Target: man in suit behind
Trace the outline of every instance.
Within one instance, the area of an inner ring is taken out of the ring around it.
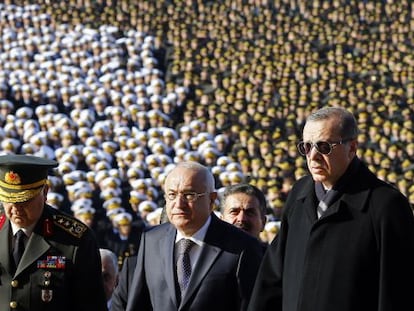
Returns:
[[[262,191],[253,185],[245,183],[241,183],[239,184],[230,185],[225,188],[220,200],[220,204],[222,217],[223,220],[234,225],[250,234],[260,240],[260,234],[264,229],[266,222],[266,198]]]
[[[129,281],[121,276],[120,283],[115,290],[112,302],[112,310],[155,310],[159,311],[176,310],[244,310],[248,303],[262,255],[260,242],[245,232],[217,218],[212,211],[217,194],[214,183],[214,177],[206,167],[194,162],[180,162],[167,176],[164,186],[168,222],[155,227],[143,234],[137,257],[137,263],[126,306],[122,298],[126,296],[121,292],[123,282]],[[180,290],[177,268],[177,247],[180,239],[190,239],[193,245],[189,253],[191,272],[187,286]]]

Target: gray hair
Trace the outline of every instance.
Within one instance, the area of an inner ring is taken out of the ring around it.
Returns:
[[[338,120],[338,126],[339,134],[343,140],[349,139],[353,139],[357,138],[359,132],[357,122],[353,114],[347,110],[341,107],[324,107],[310,114],[307,118],[306,122],[315,122],[328,119],[335,118]]]
[[[179,162],[169,173],[169,174],[177,168],[184,168],[189,169],[194,171],[198,174],[202,174],[204,178],[205,182],[206,191],[211,192],[215,192],[215,180],[213,175],[209,169],[205,166],[197,162],[191,161],[182,161],[184,162]]]
[[[103,262],[105,258],[109,258],[114,268],[115,274],[118,274],[119,270],[118,263],[118,259],[114,252],[108,249],[106,249],[100,248],[99,250],[101,258],[102,263]]]

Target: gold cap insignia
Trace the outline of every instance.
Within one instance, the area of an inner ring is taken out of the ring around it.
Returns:
[[[20,176],[16,173],[12,171],[10,171],[5,174],[5,182],[9,183],[7,184],[12,184],[16,185],[21,184],[21,180]]]

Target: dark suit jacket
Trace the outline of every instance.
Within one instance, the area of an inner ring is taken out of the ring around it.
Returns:
[[[125,258],[123,263],[122,268],[119,274],[119,279],[120,281],[117,286],[117,299],[118,309],[124,310],[126,307],[129,294],[130,290],[137,261],[137,256],[131,256]],[[115,309],[112,306],[111,309]]]
[[[269,247],[263,259],[249,306],[250,311],[274,310],[279,311],[323,311],[414,310],[414,301],[412,297],[412,285],[414,278],[414,218],[407,199],[393,187],[377,179],[361,162],[358,170],[349,183],[345,186],[339,199],[329,207],[321,218],[317,220],[316,211],[317,201],[312,178],[308,176],[298,181],[292,189],[287,200],[280,230],[276,238]]]
[[[106,310],[106,301],[102,282],[100,257],[95,239],[90,229],[85,225],[72,217],[65,215],[49,206],[45,206],[43,213],[28,241],[25,252],[15,273],[10,257],[11,249],[10,243],[11,237],[11,223],[6,219],[0,227],[0,310],[8,310],[12,304],[17,306],[17,310],[24,311],[52,310],[67,311],[78,310],[76,311]]]
[[[186,291],[181,302],[177,302],[177,294],[174,263],[174,250],[176,230],[171,223],[162,224],[143,234],[137,258],[137,264],[128,299],[126,310],[154,310],[158,311],[181,310],[213,311],[224,310],[240,310],[246,308],[263,252],[259,241],[233,226],[220,220],[212,213],[212,220],[206,234],[201,254],[192,274]],[[112,302],[112,310],[124,310],[120,299],[122,284],[116,288]],[[121,278],[120,282],[127,282],[127,278]]]
[[[127,240],[121,240],[119,233],[114,233],[112,229],[108,230],[107,234],[105,236],[105,244],[104,248],[110,249],[112,251],[116,254],[120,263],[122,263],[127,257],[136,255],[138,249],[141,236],[143,230],[139,230],[132,228],[131,232]]]

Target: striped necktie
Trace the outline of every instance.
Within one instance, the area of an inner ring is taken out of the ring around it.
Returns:
[[[331,206],[336,200],[339,196],[340,192],[334,189],[331,189],[327,191],[324,190],[322,184],[317,182],[316,184],[315,182],[315,189],[316,195],[319,200],[319,203],[317,207],[317,215],[319,219],[324,213],[325,213],[329,206]]]

